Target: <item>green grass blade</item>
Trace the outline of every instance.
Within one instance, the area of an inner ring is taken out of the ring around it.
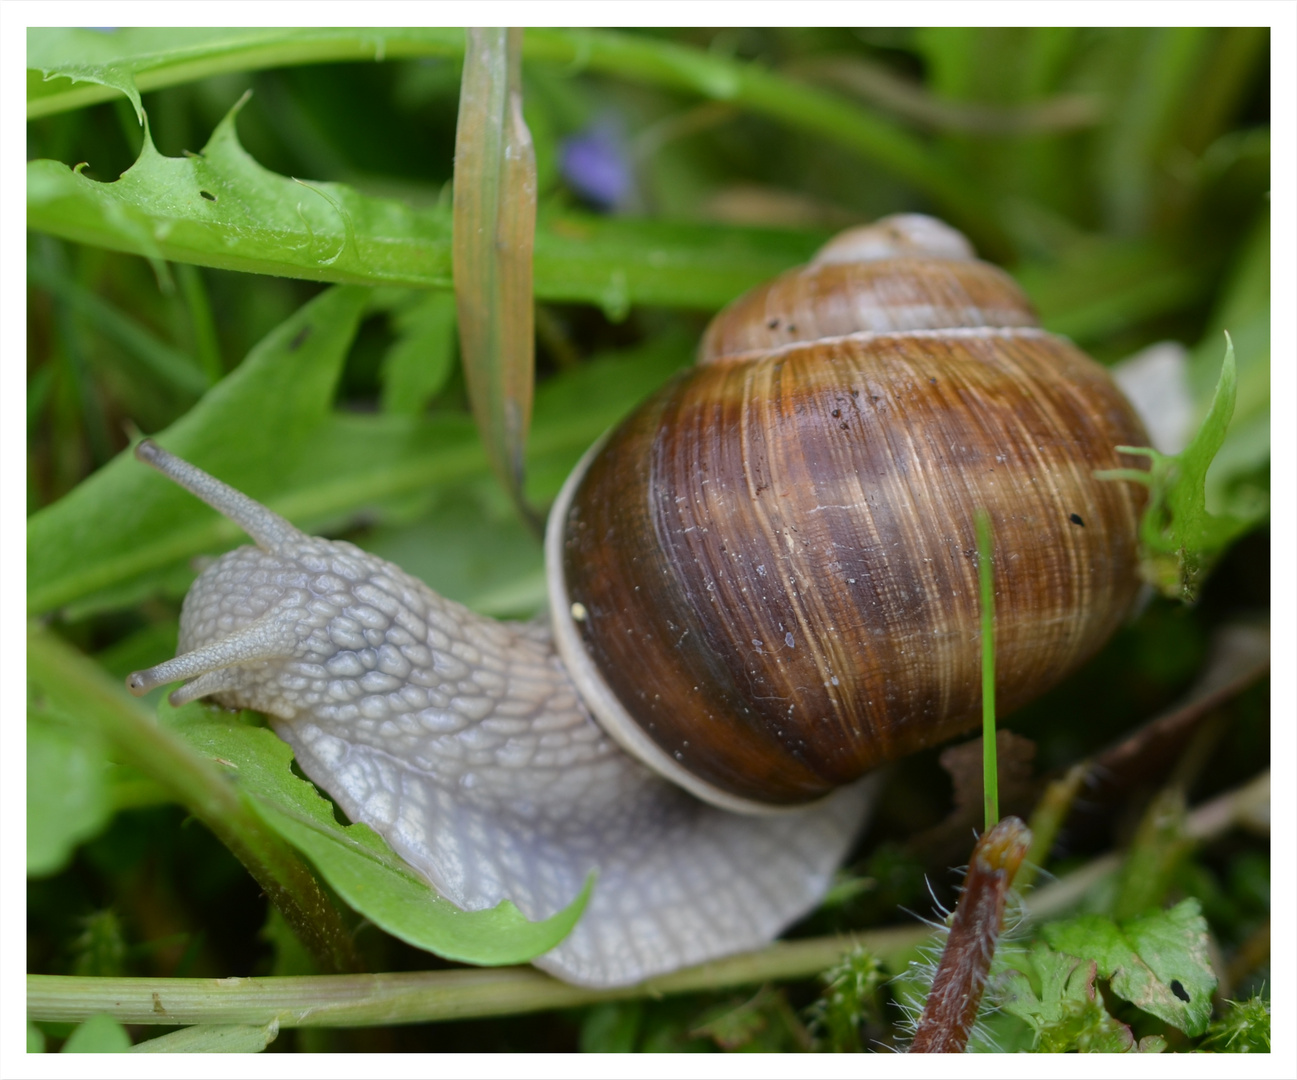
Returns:
[[[990,520],[985,510],[978,509],[975,520],[977,540],[980,602],[980,626],[982,649],[983,746],[985,830],[989,830],[998,823],[998,768],[996,749],[995,661],[994,654],[995,600],[993,574],[993,540]]]
[[[454,273],[461,351],[470,400],[492,468],[522,514],[539,529],[539,519],[523,495],[524,453],[531,417],[535,376],[532,271],[537,191],[535,153],[521,113],[520,31],[497,28],[469,29],[456,136],[454,195]]]

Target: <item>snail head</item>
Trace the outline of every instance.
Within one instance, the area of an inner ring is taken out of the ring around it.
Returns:
[[[186,597],[180,623],[179,656],[129,677],[128,688],[137,695],[179,679],[187,680],[169,698],[177,706],[209,695],[231,707],[252,708],[289,721],[300,712],[328,707],[359,716],[366,698],[395,691],[420,668],[425,683],[435,683],[437,662],[427,621],[437,615],[405,572],[347,543],[309,536],[260,504],[146,439],[136,449],[137,456],[240,525],[257,543],[227,552],[201,574]]]

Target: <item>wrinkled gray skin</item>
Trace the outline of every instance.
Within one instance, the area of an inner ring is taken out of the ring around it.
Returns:
[[[189,680],[171,696],[177,704],[209,695],[225,706],[262,710],[292,748],[304,773],[331,795],[351,819],[369,824],[443,895],[465,910],[491,907],[507,897],[530,919],[545,918],[573,901],[591,870],[598,874],[591,901],[572,934],[536,964],[566,981],[593,986],[617,986],[764,944],[819,902],[864,817],[868,787],[857,784],[806,810],[756,818],[719,810],[676,788],[630,757],[592,721],[554,651],[547,626],[494,622],[439,596],[402,570],[349,544],[307,536],[260,505],[147,441],[136,454],[239,523],[259,544],[227,553],[202,574],[185,599],[178,657],[127,680],[136,694],[177,679]]]

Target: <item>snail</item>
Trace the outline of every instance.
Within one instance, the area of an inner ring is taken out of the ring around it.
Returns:
[[[1027,301],[1005,273],[977,260],[963,235],[930,218],[904,214],[841,235],[804,266],[738,299],[708,326],[695,368],[668,384],[586,454],[552,508],[546,540],[552,624],[497,623],[441,597],[395,566],[346,543],[308,536],[274,513],[147,440],[136,454],[240,525],[257,544],[226,553],[197,579],[183,605],[178,657],[128,677],[135,694],[183,678],[173,703],[202,699],[265,713],[308,775],[354,820],[369,824],[446,898],[468,910],[510,899],[531,919],[568,905],[593,869],[599,875],[588,907],[570,936],[534,963],[572,983],[613,987],[766,943],[818,902],[865,819],[877,766],[977,724],[981,695],[975,514],[984,510],[994,531],[997,691],[1006,712],[1073,672],[1119,625],[1136,595],[1139,486],[1096,480],[1094,471],[1122,464],[1115,447],[1147,442],[1140,420],[1102,369],[1068,342],[1041,330]]]

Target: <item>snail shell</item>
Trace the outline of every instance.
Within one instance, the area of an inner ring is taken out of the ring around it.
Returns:
[[[367,823],[454,904],[476,910],[510,898],[531,919],[554,914],[597,872],[593,897],[572,935],[535,963],[572,982],[611,987],[764,943],[817,903],[865,816],[874,764],[948,737],[975,719],[980,680],[973,513],[984,507],[995,530],[998,692],[1011,707],[1076,667],[1117,624],[1134,594],[1137,492],[1091,475],[1118,462],[1113,446],[1145,442],[1140,423],[1101,370],[1068,344],[1033,327],[1030,308],[1006,276],[973,260],[964,238],[929,218],[890,219],[833,242],[818,261],[737,302],[707,333],[700,366],[653,397],[581,463],[551,515],[547,546],[554,628],[496,623],[443,598],[395,566],[345,543],[307,536],[259,504],[147,441],[136,454],[236,521],[258,544],[224,554],[197,579],[184,604],[178,657],[127,679],[132,692],[186,678],[173,703],[203,698],[265,712],[309,776],[354,820]]]
[[[1133,487],[1097,480],[1094,471],[1124,464],[1114,447],[1148,442],[1140,421],[1103,369],[1065,340],[1039,330],[1027,300],[1007,275],[973,259],[962,236],[933,220],[909,215],[841,236],[816,261],[751,292],[716,318],[704,338],[699,366],[655,395],[616,431],[570,482],[552,516],[549,554],[556,637],[566,662],[603,726],[634,753],[700,797],[737,811],[805,804],[889,761],[973,727],[979,718],[982,682],[974,515],[987,512],[995,539],[997,696],[1003,711],[1013,710],[1078,668],[1115,630],[1138,588],[1136,534],[1140,495]],[[927,244],[942,257],[913,254]]]

